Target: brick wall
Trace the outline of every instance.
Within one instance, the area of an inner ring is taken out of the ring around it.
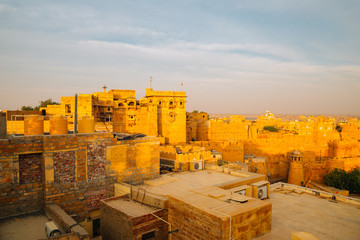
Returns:
[[[52,135],[16,137],[9,139],[0,139],[0,218],[34,211],[41,210],[45,204],[57,204],[69,214],[75,214],[80,221],[86,218],[89,210],[99,207],[100,200],[114,195],[114,184],[117,180],[117,173],[121,175],[120,179],[129,181],[132,173],[134,181],[141,181],[145,179],[159,176],[159,143],[157,137],[149,137],[132,140],[117,141],[111,133],[93,133],[91,134],[82,134]],[[106,157],[106,149],[117,145],[125,145],[126,155],[131,157],[127,160],[122,171],[116,172],[111,166],[112,162]]]
[[[117,197],[110,199],[101,202],[101,231],[103,239],[112,240],[122,239],[127,240],[136,239],[141,240],[144,233],[150,232],[155,230],[155,240],[164,240],[168,239],[168,226],[166,223],[150,214],[145,214],[141,216],[135,217],[130,216],[123,212],[106,204],[107,201],[124,198],[128,199],[128,196],[124,196],[122,197]],[[167,221],[167,210],[159,210],[154,212],[155,215]]]
[[[111,189],[110,188],[108,189],[102,189],[94,191],[91,191],[85,192],[84,197],[85,195],[87,206],[87,210],[90,210],[100,208],[100,201],[102,200],[110,197],[113,196]]]
[[[41,162],[42,156],[37,152],[42,148],[41,141],[41,137],[21,137],[23,138],[9,139],[1,139],[0,142],[0,219],[3,218],[41,210],[43,206],[43,185],[41,177]],[[20,166],[23,171],[20,174]],[[28,153],[26,154],[20,155],[23,153]]]
[[[2,184],[0,187],[0,219],[4,218],[32,212],[41,211],[43,208],[43,183],[29,183],[27,184]]]
[[[105,189],[107,196],[113,196],[114,190],[113,184],[117,179],[106,171],[101,177],[87,181],[87,147],[89,143],[100,141],[106,144],[102,146],[105,147],[116,143],[116,141],[110,133],[95,133],[93,134],[61,135],[49,136],[51,135],[36,136],[14,137],[11,139],[0,140],[0,218],[41,210],[45,204],[58,203],[68,214],[77,214],[78,220],[82,220],[87,216],[88,206],[85,195],[90,196],[89,192]],[[105,195],[101,195],[97,198],[102,199]]]
[[[158,240],[167,240],[168,238],[168,224],[150,214],[147,214],[142,216],[138,217],[132,219],[133,225],[132,234],[133,232],[133,239],[142,239],[142,235],[145,233],[152,232],[150,231],[155,231],[155,239]],[[154,214],[159,217],[165,220],[166,221],[168,220],[167,215],[167,211],[165,210],[160,210],[154,213]]]
[[[20,184],[32,183],[41,182],[41,164],[42,154],[23,154],[19,155],[19,166]]]
[[[57,183],[71,183],[75,181],[75,159],[76,161],[75,151],[63,151],[61,152],[56,152],[53,154],[54,168],[54,182]]]
[[[104,177],[106,172],[106,165],[105,167],[106,161],[106,155],[105,146],[106,146],[105,142],[91,142],[93,143],[88,143],[87,148],[87,160],[88,174],[88,178],[89,180],[98,179]]]
[[[77,224],[75,220],[73,219],[57,205],[55,204],[50,204],[45,207],[45,211],[60,228],[65,232],[74,234],[80,240],[88,240],[89,238],[88,233],[81,226]],[[61,238],[54,238],[57,239],[63,239]],[[70,239],[76,239],[74,238],[68,238]]]

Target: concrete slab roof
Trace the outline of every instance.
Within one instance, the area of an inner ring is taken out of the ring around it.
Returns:
[[[360,210],[358,206],[338,201],[334,201],[305,193],[299,191],[283,190],[276,188],[271,191],[271,197],[268,201],[272,202],[272,230],[268,233],[255,239],[260,240],[273,240],[271,239],[286,240],[291,239],[291,232],[308,232],[312,234],[316,237],[322,240],[335,239],[360,239]]]
[[[185,203],[193,206],[217,217],[224,218],[242,213],[250,210],[251,209],[264,207],[270,203],[235,193],[233,191],[220,188],[219,186],[236,185],[244,185],[249,181],[255,182],[264,180],[264,176],[262,175],[246,172],[241,172],[237,171],[237,176],[225,173],[209,170],[200,170],[202,171],[174,173],[163,175],[156,179],[143,181],[146,183],[137,187],[144,190],[148,193],[152,193],[157,195],[168,196],[175,198]]]
[[[159,209],[146,205],[140,203],[126,198],[121,198],[117,199],[112,199],[106,200],[103,202],[111,207],[120,211],[131,217],[137,217],[152,213],[158,211]]]
[[[253,182],[258,180],[260,181],[265,179],[263,175],[247,172],[238,172],[239,174],[235,175],[209,170],[201,170],[194,172],[190,172],[172,173],[160,176],[159,178],[151,180],[145,180],[143,185],[138,186],[141,188],[146,189],[146,191],[156,194],[166,196],[175,194],[177,195],[182,192],[186,193],[189,190],[196,189],[202,187],[215,186],[220,187],[229,184],[239,183],[239,185],[247,184],[247,181],[252,180]]]
[[[170,196],[187,204],[197,208],[214,216],[221,218],[226,218],[230,216],[234,216],[240,214],[242,214],[250,210],[260,208],[270,204],[271,202],[263,201],[238,194],[234,194],[230,191],[211,186],[190,190],[185,192],[177,193],[170,195]]]

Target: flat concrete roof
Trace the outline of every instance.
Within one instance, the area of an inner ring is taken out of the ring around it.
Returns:
[[[224,185],[237,182],[246,181],[250,179],[255,179],[264,176],[262,175],[246,172],[241,172],[237,175],[231,175],[226,173],[209,170],[199,170],[201,171],[189,172],[171,173],[162,175],[158,178],[151,180],[145,180],[143,185],[137,186],[144,189],[150,192],[155,194],[167,196],[172,195],[177,195],[188,192],[188,190],[197,189],[201,187],[216,186]],[[260,181],[264,179],[258,180]]]
[[[226,218],[229,216],[235,216],[246,212],[253,209],[260,208],[270,204],[269,202],[263,201],[238,194],[232,194],[231,190],[226,190],[211,186],[207,187],[203,187],[198,189],[194,189],[183,192],[169,195],[187,204],[195,207],[214,216],[221,218]]]
[[[121,199],[109,200],[105,200],[105,203],[110,206],[132,217],[137,217],[145,215],[158,211],[159,209],[149,206],[140,203],[129,199],[119,198]]]
[[[0,240],[14,240],[35,239],[46,239],[47,237],[45,233],[45,223],[51,221],[45,215],[41,214],[36,214],[20,217],[12,218],[0,220]]]
[[[233,194],[231,189],[227,190],[218,187],[220,186],[230,184],[245,182],[251,180],[254,182],[263,180],[265,176],[247,172],[237,172],[237,175],[233,175],[226,173],[209,170],[199,170],[201,171],[173,173],[162,175],[158,178],[151,180],[145,180],[143,185],[137,186],[141,189],[145,189],[147,193],[151,193],[164,196],[170,196],[204,211],[215,216],[222,218],[226,216],[231,216],[243,213],[251,209],[263,207],[271,203],[241,195],[237,193]]]
[[[309,232],[321,240],[337,239],[341,240],[346,239],[360,239],[360,210],[357,206],[338,201],[334,201],[298,191],[294,191],[278,189],[272,189],[270,195],[270,199],[268,199],[272,204],[272,228],[270,232],[255,239],[258,240],[271,240],[275,239],[280,240],[291,239],[291,232]]]

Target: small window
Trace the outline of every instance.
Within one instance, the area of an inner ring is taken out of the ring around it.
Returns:
[[[155,239],[155,231],[151,231],[153,232],[149,232],[142,235],[142,240],[148,240]]]
[[[173,104],[173,101],[170,101],[170,106],[174,105]]]
[[[66,104],[65,107],[65,112],[67,113],[71,113],[71,105],[70,104]]]
[[[158,104],[160,107],[162,103],[160,100]]]
[[[183,105],[183,103],[181,102],[178,104]]]
[[[119,103],[118,106],[121,107],[119,106],[124,106],[123,103]]]
[[[128,106],[134,106],[134,102],[129,102]]]
[[[110,111],[110,107],[109,106],[108,111]]]

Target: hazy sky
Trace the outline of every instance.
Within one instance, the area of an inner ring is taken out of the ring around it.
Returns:
[[[212,1],[182,0],[104,1],[92,0],[76,1],[0,0],[0,109],[16,109],[24,105],[37,105],[39,101],[49,98],[59,101],[61,96],[101,91],[104,84],[110,89],[135,89],[138,98],[142,97],[149,86],[150,75],[154,77],[153,86],[154,90],[169,90],[186,91],[188,96],[188,110],[202,110],[211,113],[232,113],[236,114],[261,113],[270,110],[274,113],[360,114],[360,0],[335,1],[331,0],[256,0]]]

